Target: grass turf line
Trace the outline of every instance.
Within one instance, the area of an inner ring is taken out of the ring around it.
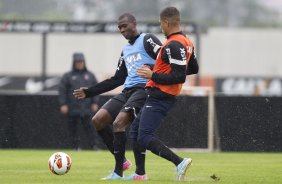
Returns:
[[[114,158],[109,152],[103,151],[90,151],[54,150],[8,150],[2,149],[0,152],[0,184],[36,184],[34,183],[42,184],[44,183],[53,184],[63,183],[68,184],[81,184],[132,183],[140,183],[140,181],[101,181],[100,179],[110,173],[114,167]],[[187,174],[187,182],[196,184],[209,183],[255,184],[262,183],[272,184],[282,183],[282,153],[238,153],[234,152],[228,153],[178,153],[184,157],[192,157],[193,163]],[[180,183],[176,181],[176,170],[173,164],[165,160],[154,155],[148,151],[146,159],[146,170],[150,180],[145,183],[165,184]],[[58,176],[51,173],[47,163],[50,155],[58,151],[63,151],[70,155],[72,159],[72,166],[70,171],[66,175]],[[127,150],[126,155],[134,164],[133,152]],[[130,170],[126,171],[123,175],[128,176],[134,172],[134,165]]]

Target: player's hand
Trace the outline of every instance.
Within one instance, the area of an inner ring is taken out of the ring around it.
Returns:
[[[68,105],[62,105],[60,108],[61,113],[63,114],[67,114],[69,110]]]
[[[88,89],[85,87],[81,87],[81,88],[74,90],[73,94],[75,98],[79,99],[83,99],[87,96],[86,95],[84,91],[84,89]]]
[[[147,79],[151,79],[152,77],[153,71],[150,69],[151,68],[145,65],[141,67],[136,70],[136,73],[141,77]]]

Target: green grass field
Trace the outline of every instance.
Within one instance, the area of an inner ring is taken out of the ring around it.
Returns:
[[[140,181],[101,181],[100,178],[105,176],[110,173],[114,165],[114,159],[108,152],[102,151],[89,151],[53,150],[0,150],[0,184],[33,184],[37,183],[56,184],[75,184],[126,183],[140,183]],[[260,183],[267,184],[275,184],[282,183],[282,153],[178,153],[184,157],[189,157],[193,158],[193,166],[188,170],[187,177],[187,182],[200,184],[203,183],[221,183],[244,184],[256,184]],[[161,184],[174,183],[180,183],[175,180],[175,167],[169,162],[156,156],[147,151],[146,168],[150,180],[145,183]],[[50,155],[57,151],[63,151],[69,154],[72,159],[72,166],[70,172],[65,175],[59,176],[52,174],[49,169],[47,163]],[[132,152],[128,151],[126,154],[128,158],[134,161]],[[133,166],[130,170],[123,173],[127,176],[135,171]],[[215,175],[221,179],[217,182],[211,178],[212,175]]]

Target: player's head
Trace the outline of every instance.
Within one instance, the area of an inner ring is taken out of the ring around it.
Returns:
[[[123,13],[118,19],[118,27],[121,34],[128,40],[130,40],[134,39],[137,35],[138,34],[136,26],[137,26],[136,20],[134,16],[132,14],[128,13]]]
[[[172,32],[180,29],[180,13],[177,8],[173,7],[168,7],[161,11],[160,16],[160,26],[162,30],[162,31],[167,37]]]
[[[73,69],[75,70],[79,70],[79,71],[87,69],[86,68],[84,54],[82,53],[74,53],[73,56]]]

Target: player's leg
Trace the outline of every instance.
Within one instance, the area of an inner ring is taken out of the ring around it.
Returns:
[[[113,139],[114,139],[111,125],[125,102],[125,100],[122,94],[120,94],[116,96],[107,101],[98,111],[92,119],[92,122],[97,132],[102,139],[105,144],[110,152],[114,155]]]
[[[138,143],[137,140],[134,140],[133,143],[133,149],[134,155],[136,166],[136,168],[135,173],[134,173],[126,178],[128,180],[148,180],[148,177],[145,170],[145,164],[146,152],[146,148],[145,148]]]
[[[126,129],[136,116],[144,104],[145,103],[146,95],[145,90],[142,88],[135,88],[137,89],[132,89],[125,92],[126,96],[128,99],[115,120],[113,124],[114,138],[114,151],[115,159],[116,163],[114,172],[120,176],[123,176],[123,168],[122,164],[124,159],[125,152],[126,136]]]
[[[115,163],[115,167],[114,172],[120,176],[122,177],[123,175],[123,166],[125,151],[126,139],[127,141],[126,134],[126,129],[128,125],[129,125],[133,118],[132,119],[132,114],[129,112],[120,112],[115,120],[113,124],[114,136],[114,143],[113,141],[114,149]]]
[[[174,163],[177,168],[178,176],[178,180],[182,180],[188,167],[192,161],[191,159],[184,159],[180,157],[167,147],[163,142],[156,138],[154,136],[155,131],[159,128],[161,121],[166,115],[167,113],[175,103],[175,99],[159,100],[151,97],[147,99],[147,100],[143,110],[140,118],[139,131],[138,141],[141,145],[145,147],[153,153],[165,159]]]
[[[109,100],[108,102],[103,105],[93,118],[92,121],[99,135],[100,135],[104,142],[107,146],[111,153],[114,155],[114,148],[113,144],[114,140],[113,132],[110,125],[113,121],[118,115],[123,106],[126,102],[127,99],[125,93],[120,93],[122,94],[117,95]],[[129,169],[131,165],[131,162],[124,157],[122,165],[123,170]],[[113,172],[108,176],[101,179],[108,180],[116,179],[121,178]]]
[[[112,129],[110,125],[113,121],[111,116],[108,111],[104,109],[100,109],[95,115],[92,119],[92,122],[98,134],[101,138],[108,149],[113,155],[113,136]]]
[[[125,178],[125,180],[148,180],[148,176],[146,175],[145,168],[145,161],[146,149],[137,142],[138,133],[140,117],[142,112],[143,107],[136,117],[131,125],[131,127],[129,132],[129,136],[132,141],[133,150],[135,161],[136,166],[135,173]]]
[[[114,171],[109,175],[101,179],[104,180],[117,180],[122,178],[122,175],[123,171],[129,169],[130,165],[131,167],[131,162],[125,158],[125,149],[126,135],[121,132],[114,133],[114,137],[112,131],[111,134],[113,137],[112,143],[113,147],[113,152],[116,162]],[[126,129],[126,127],[129,123],[130,121],[126,112],[120,112],[116,118],[116,121],[115,119],[114,124],[115,126],[115,122],[119,122],[122,121],[123,123],[117,123],[121,125],[121,124],[125,123],[124,125]],[[121,155],[120,154],[124,155],[118,157],[122,159],[120,160],[118,160],[118,165],[117,162],[117,155]],[[117,168],[117,166],[121,166]],[[124,145],[123,143],[124,141]]]

